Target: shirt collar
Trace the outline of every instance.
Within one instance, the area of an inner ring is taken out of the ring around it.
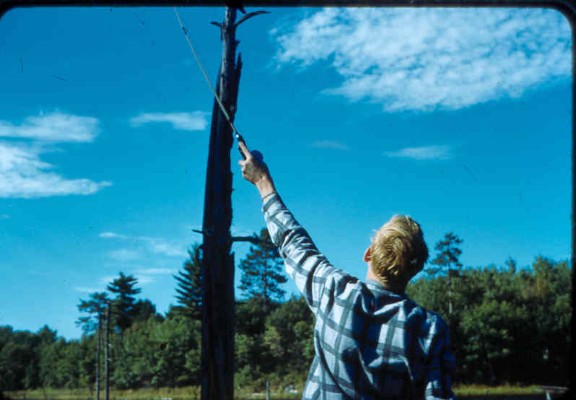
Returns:
[[[377,290],[378,291],[382,292],[382,291],[394,296],[397,296],[401,298],[406,298],[406,293],[404,292],[401,293],[389,290],[380,282],[376,280],[369,278],[366,279],[366,284],[372,288]]]

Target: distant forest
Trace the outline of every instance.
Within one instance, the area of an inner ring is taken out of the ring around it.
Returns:
[[[546,384],[567,385],[570,376],[568,354],[571,343],[571,269],[566,261],[555,261],[542,257],[536,258],[530,267],[519,268],[511,258],[503,266],[492,265],[481,268],[465,268],[459,261],[462,239],[449,232],[434,248],[436,253],[420,277],[408,286],[408,296],[429,310],[439,313],[450,325],[454,351],[457,359],[457,383],[508,384]],[[79,301],[78,308],[81,316],[78,321],[84,332],[79,340],[67,340],[45,325],[39,332],[15,331],[9,326],[0,326],[0,391],[42,388],[93,388],[97,379],[102,379],[104,372],[104,344],[108,325],[110,382],[114,389],[200,385],[201,331],[201,246],[195,245],[189,251],[189,256],[174,279],[176,304],[164,315],[158,314],[152,301],[139,297],[141,289],[135,276],[122,273],[103,290]],[[313,357],[313,316],[301,297],[285,300],[283,263],[264,228],[259,238],[239,264],[241,272],[240,295],[236,305],[236,387],[264,387],[267,380],[276,387],[301,386],[305,380]]]

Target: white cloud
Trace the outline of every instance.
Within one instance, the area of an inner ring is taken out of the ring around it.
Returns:
[[[136,277],[138,281],[138,283],[142,285],[149,284],[155,282],[155,278],[151,276],[147,275],[140,275]]]
[[[149,284],[155,282],[158,276],[167,275],[173,275],[176,271],[166,268],[148,268],[135,271],[139,284]]]
[[[141,254],[140,252],[130,249],[120,249],[109,252],[108,255],[109,257],[117,261],[124,262],[130,261],[134,261],[140,259],[142,255]]]
[[[95,193],[103,188],[112,185],[108,182],[96,182],[86,179],[67,179],[53,171],[53,165],[40,160],[40,153],[47,151],[41,147],[2,142],[0,142],[0,198],[35,198],[53,196],[76,195],[87,195]]]
[[[144,275],[169,275],[175,273],[173,272],[176,272],[171,269],[167,268],[148,268],[144,269],[141,269],[136,271],[137,274]]]
[[[137,238],[147,244],[149,250],[156,254],[159,254],[169,256],[182,256],[186,255],[186,246],[180,243],[173,241],[168,241],[164,239],[158,238],[142,237]]]
[[[349,150],[349,147],[345,144],[337,141],[323,140],[319,140],[321,141],[316,141],[312,143],[311,142],[311,147],[322,149],[339,150]]]
[[[162,238],[142,236],[130,236],[113,232],[103,232],[99,234],[99,238],[111,239],[115,239],[134,242],[139,251],[125,249],[117,250],[108,254],[117,260],[128,261],[138,259],[143,252],[172,257],[186,257],[186,242],[179,240],[169,240]]]
[[[139,285],[143,285],[150,284],[156,282],[158,276],[167,275],[172,275],[177,271],[167,268],[147,268],[137,269],[131,268],[132,272],[127,273],[133,275],[137,280]],[[107,285],[119,277],[117,276],[105,276],[99,279],[100,283]],[[96,291],[102,291],[102,289],[95,289],[88,287],[76,287],[75,290],[84,293],[92,293]]]
[[[26,118],[21,125],[16,125],[4,120],[0,120],[0,137],[31,139],[48,142],[92,142],[97,134],[99,122],[96,118],[72,115],[58,112],[54,112],[46,115],[35,116]]]
[[[131,275],[135,277],[138,281],[138,285],[146,284],[154,282],[154,278],[152,276],[133,274],[135,273],[127,273],[127,275]],[[111,284],[114,280],[118,279],[118,275],[114,276],[105,276],[99,279],[99,282],[105,285]]]
[[[534,9],[384,8],[380,9],[360,8],[339,9],[329,8],[312,14],[287,30],[277,29],[271,32],[280,47],[275,58],[280,65],[291,64],[306,67],[318,62],[326,63],[342,77],[341,86],[328,89],[328,93],[341,95],[351,100],[367,100],[382,104],[384,109],[390,111],[412,110],[457,109],[497,99],[519,97],[529,89],[571,77],[571,32],[567,20],[556,10]]]
[[[207,113],[198,111],[190,113],[181,112],[177,113],[144,113],[130,119],[130,124],[133,126],[139,126],[151,123],[170,123],[174,129],[192,131],[203,130],[208,126]]]
[[[103,232],[99,234],[100,239],[101,238],[105,238],[120,239],[126,239],[127,237],[123,235],[117,233],[111,232]]]
[[[157,277],[164,275],[172,275],[178,271],[168,268],[143,268],[135,271],[136,276],[138,279],[138,283],[143,285],[156,282]]]
[[[117,277],[118,276],[105,276],[101,278],[100,278],[99,282],[103,284],[108,285],[108,284],[113,282]]]
[[[401,149],[397,151],[391,152],[386,152],[385,155],[389,157],[398,158],[405,158],[417,160],[441,160],[448,159],[452,157],[451,152],[451,148],[448,146],[426,146],[424,147],[409,147]]]
[[[98,288],[92,287],[74,287],[74,290],[81,293],[90,294],[103,291],[103,288],[99,287]]]
[[[95,182],[88,179],[67,179],[54,171],[54,166],[41,160],[40,155],[47,152],[46,143],[67,142],[92,142],[97,134],[99,122],[96,118],[69,114],[58,112],[27,117],[21,124],[14,124],[4,120],[0,120],[0,137],[9,138],[13,141],[0,142],[0,198],[33,198],[70,195],[89,195],[97,192],[103,188],[112,185],[108,182]],[[28,142],[15,142],[14,139],[25,140]]]

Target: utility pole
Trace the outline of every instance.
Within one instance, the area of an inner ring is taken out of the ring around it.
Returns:
[[[100,308],[98,311],[97,339],[96,367],[95,386],[96,393],[95,394],[95,399],[100,400],[100,387],[101,379],[100,375],[101,369],[101,360],[102,338],[102,332],[103,310]]]
[[[110,339],[111,317],[111,304],[108,300],[107,305],[105,323],[105,351],[104,356],[105,360],[105,400],[109,400],[109,384],[110,370],[109,366],[110,362]]]
[[[203,223],[203,253],[202,362],[202,400],[233,400],[235,311],[234,286],[234,257],[231,251],[232,240],[230,229],[232,218],[231,194],[232,190],[232,179],[230,153],[233,143],[232,128],[215,100],[212,115],[205,195],[205,203]],[[237,9],[226,7],[224,23],[220,24],[223,47],[222,60],[216,87],[217,92],[232,121],[235,115],[241,66],[241,58],[235,56],[237,44],[235,34],[236,28],[235,24]]]

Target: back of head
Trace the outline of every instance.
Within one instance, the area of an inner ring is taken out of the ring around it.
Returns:
[[[395,284],[406,285],[410,279],[420,271],[421,271],[428,258],[428,249],[424,239],[423,232],[419,224],[410,217],[401,215],[395,215],[377,231],[372,241],[370,248],[371,254],[370,261],[374,274],[384,283],[391,283]]]

